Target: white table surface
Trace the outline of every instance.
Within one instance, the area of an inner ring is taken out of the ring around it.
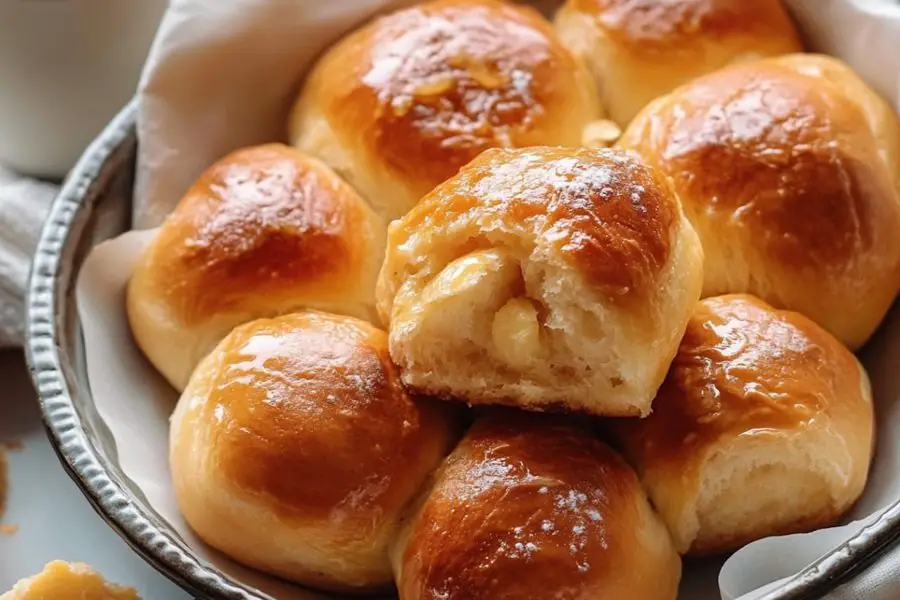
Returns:
[[[39,572],[46,563],[54,559],[87,562],[111,581],[137,588],[145,600],[182,600],[191,597],[147,564],[98,516],[61,467],[46,437],[22,353],[18,351],[0,351],[0,442],[21,441],[23,449],[9,453],[9,491],[6,514],[1,523],[18,525],[18,530],[10,535],[0,534],[0,595],[21,578]]]

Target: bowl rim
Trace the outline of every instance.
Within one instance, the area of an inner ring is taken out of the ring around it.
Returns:
[[[77,395],[90,398],[90,391],[77,384],[74,365],[64,353],[63,334],[67,320],[78,318],[77,314],[65,314],[66,292],[74,288],[77,272],[62,260],[70,255],[81,239],[73,226],[93,211],[101,175],[109,160],[134,140],[138,104],[132,99],[88,147],[70,173],[50,207],[38,241],[28,282],[26,304],[25,355],[40,406],[44,426],[53,448],[64,469],[101,518],[156,570],[196,597],[236,600],[269,600],[269,596],[233,581],[220,570],[195,556],[177,534],[138,506],[135,498],[94,443],[94,428],[83,419],[73,399]]]
[[[72,170],[50,208],[39,238],[28,283],[25,348],[30,373],[36,390],[46,432],[61,464],[96,511],[123,539],[155,569],[187,591],[200,597],[255,600],[271,598],[233,580],[220,570],[195,556],[177,534],[135,504],[135,497],[111,470],[110,461],[99,452],[88,433],[93,427],[81,418],[73,399],[76,394],[91,395],[77,386],[73,366],[61,352],[65,317],[77,320],[77,315],[63,315],[66,292],[74,287],[77,270],[62,260],[81,241],[72,224],[92,211],[98,177],[112,156],[135,137],[138,104],[132,99],[90,145]],[[821,597],[866,569],[881,556],[900,543],[900,503],[899,499],[879,516],[853,536],[757,600],[803,600]]]

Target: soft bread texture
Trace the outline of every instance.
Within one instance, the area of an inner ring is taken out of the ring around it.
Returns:
[[[645,415],[671,361],[701,288],[703,255],[697,238],[665,181],[633,154],[613,150],[534,147],[520,150],[490,149],[422,199],[412,211],[390,225],[388,247],[377,290],[378,308],[389,328],[391,356],[402,369],[405,384],[423,392],[478,403],[513,405],[532,410],[560,409],[610,415]]]
[[[652,509],[633,471],[606,445],[571,423],[520,413],[488,417],[477,422],[435,476],[431,487],[417,503],[392,552],[400,600],[534,600],[552,598],[575,600],[621,599],[636,600],[675,600],[682,565],[664,526]]]
[[[710,73],[732,63],[802,51],[796,30],[779,0],[568,0],[558,12],[554,23],[562,42],[587,64],[593,75],[601,100],[611,119],[624,126],[650,101],[697,77]]]
[[[667,378],[653,404],[653,414],[642,420],[621,420],[612,426],[670,531],[680,552],[699,554],[729,551],[764,536],[812,530],[834,524],[856,500],[864,489],[873,447],[873,408],[868,377],[856,358],[828,333],[801,314],[774,309],[751,295],[731,295],[707,299],[698,304]]]
[[[360,320],[325,313],[307,312],[251,322],[235,329],[201,363],[179,401],[172,420],[170,456],[175,495],[185,519],[204,541],[239,561],[269,573],[314,586],[342,590],[363,590],[388,586],[392,580],[387,547],[396,530],[400,513],[450,448],[455,436],[454,424],[445,404],[416,400],[407,394],[388,356],[385,333]]]
[[[358,195],[325,165],[287,146],[271,144],[236,151],[217,162],[202,175],[169,216],[143,254],[130,280],[127,295],[128,315],[134,337],[147,357],[178,391],[183,389],[195,366],[234,326],[255,319],[310,308],[369,319],[374,319],[374,286],[384,249],[384,224]]]
[[[618,144],[641,153],[645,159],[669,177],[702,241],[706,255],[704,296],[744,292],[753,294],[778,307],[799,311],[823,326],[853,350],[863,344],[879,324],[897,293],[900,257],[900,122],[889,106],[840,61],[819,55],[793,55],[729,68],[699,79],[652,103],[632,123]]]
[[[12,590],[0,596],[1,600],[140,600],[135,590],[107,583],[102,576],[92,571],[89,566],[79,563],[68,563],[61,561],[52,561],[38,575],[19,581]]]
[[[298,99],[290,120],[290,137],[294,146],[321,158],[357,188],[385,218],[394,219],[406,213],[420,197],[487,148],[541,145],[580,145],[584,125],[602,116],[588,71],[557,40],[550,24],[533,9],[495,0],[437,0],[380,17],[340,41],[317,63]]]

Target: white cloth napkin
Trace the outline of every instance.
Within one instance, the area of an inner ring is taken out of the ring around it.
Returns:
[[[827,596],[827,600],[896,600],[900,595],[900,545],[884,556],[880,560],[846,584],[841,586]]]
[[[22,345],[25,319],[24,314],[24,294],[32,255],[48,208],[59,188],[55,185],[23,177],[0,165],[0,348]]]

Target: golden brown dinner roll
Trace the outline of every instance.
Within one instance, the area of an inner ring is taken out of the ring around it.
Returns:
[[[647,414],[654,394],[663,379],[700,291],[703,255],[696,236],[665,180],[631,153],[605,149],[533,148],[516,150],[488,150],[421,200],[405,217],[391,224],[387,251],[377,290],[378,309],[390,329],[390,354],[402,369],[404,382],[421,392],[463,399],[471,403],[501,403],[529,409],[561,409],[611,415]]]
[[[539,145],[580,145],[583,126],[601,116],[588,70],[558,42],[550,24],[533,9],[495,0],[437,0],[380,17],[339,42],[316,65],[299,97],[290,120],[290,135],[293,145],[322,159],[362,192],[380,214],[392,219],[403,215],[419,198],[487,148]]]
[[[140,600],[136,590],[107,583],[102,576],[96,573],[87,565],[80,563],[68,563],[58,560],[48,563],[40,574],[17,582],[13,589],[0,596],[1,600]]]
[[[700,79],[651,104],[629,127],[619,145],[637,150],[670,179],[702,241],[706,255],[704,297],[733,292],[750,292],[779,307],[795,310],[813,319],[853,349],[861,345],[878,325],[896,295],[900,261],[900,123],[889,107],[840,61],[822,56],[796,55],[730,67]]]
[[[491,417],[477,422],[434,477],[433,486],[417,503],[391,554],[400,600],[534,600],[552,598],[576,600],[622,599],[635,600],[674,600],[682,566],[664,525],[653,511],[633,471],[610,448],[586,432],[564,421],[518,413]]]
[[[180,399],[172,419],[170,458],[175,494],[185,519],[204,541],[242,563],[307,585],[356,591],[391,584],[388,544],[396,530],[401,509],[412,499],[431,470],[437,466],[453,442],[453,423],[442,404],[415,400],[407,394],[388,356],[386,334],[361,320],[311,311],[248,323],[236,328],[201,362]]]
[[[163,224],[134,271],[128,288],[127,305],[133,336],[152,363],[179,390],[183,389],[195,365],[236,325],[257,318],[287,313],[304,307],[371,319],[374,315],[374,287],[384,248],[384,224],[357,194],[322,163],[286,146],[273,144],[236,151],[217,162],[200,177]]]
[[[555,24],[563,44],[584,60],[592,72],[601,100],[612,119],[624,126],[650,101],[697,77],[712,72],[731,63],[802,51],[797,33],[780,0],[568,0],[557,14]]]
[[[775,309],[750,295],[732,295],[706,299],[698,304],[671,369],[653,404],[653,413],[645,419],[621,420],[612,425],[681,552],[710,553],[731,550],[760,537],[815,529],[833,524],[856,500],[864,488],[873,446],[873,411],[868,377],[854,356],[831,335],[800,314]]]

